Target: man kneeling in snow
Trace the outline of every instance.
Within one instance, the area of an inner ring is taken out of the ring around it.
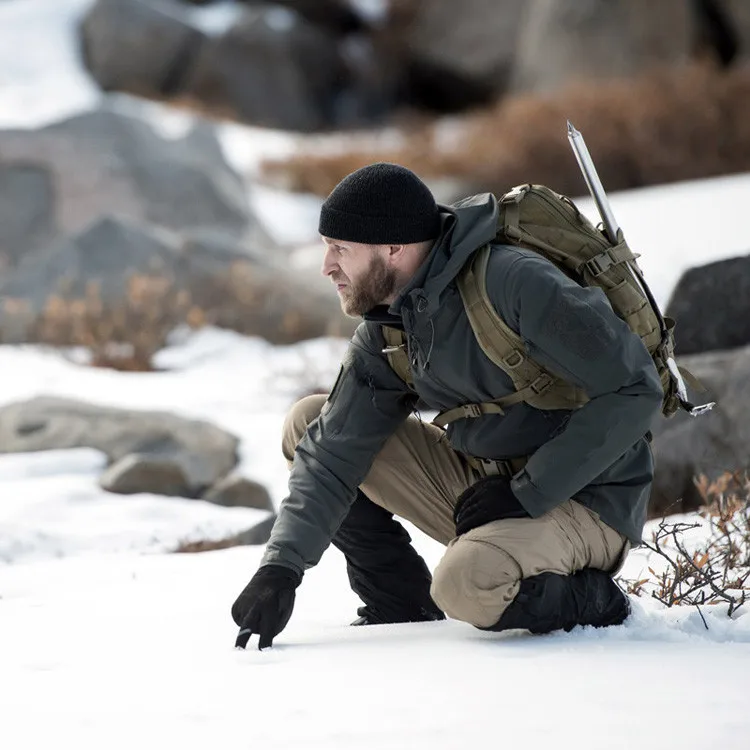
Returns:
[[[440,620],[448,616],[491,631],[520,628],[540,633],[582,625],[606,626],[621,623],[629,613],[628,600],[612,579],[632,545],[641,541],[654,463],[647,435],[664,394],[655,364],[639,337],[614,313],[601,289],[581,286],[536,252],[509,245],[494,245],[487,270],[486,287],[495,311],[521,338],[528,354],[546,370],[582,388],[590,399],[579,409],[545,411],[520,400],[500,413],[466,414],[443,430],[412,415],[418,398],[441,413],[470,402],[485,403],[515,393],[512,380],[483,353],[471,328],[455,281],[458,273],[475,250],[495,240],[499,204],[491,194],[476,195],[452,206],[437,205],[427,186],[405,167],[380,163],[353,172],[334,189],[321,209],[319,229],[326,247],[322,271],[335,284],[345,313],[364,318],[354,335],[330,395],[305,397],[292,408],[284,426],[283,451],[291,466],[289,494],[282,505],[260,568],[232,606],[232,616],[241,630],[239,646],[258,633],[262,649],[287,625],[304,571],[317,563],[330,542],[345,554],[351,586],[364,603],[354,624]],[[394,515],[405,518],[448,548],[432,576]],[[383,325],[405,331],[412,388],[388,364]]]

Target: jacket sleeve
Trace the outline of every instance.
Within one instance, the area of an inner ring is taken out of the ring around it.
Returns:
[[[317,564],[356,497],[356,491],[368,472],[375,457],[383,445],[410,413],[417,397],[393,371],[382,353],[385,344],[378,326],[363,323],[357,329],[345,356],[336,382],[318,417],[309,425],[295,452],[289,480],[289,494],[282,503],[261,564],[273,563],[283,565],[301,573]]]
[[[573,496],[608,468],[651,428],[652,421],[660,411],[663,395],[661,382],[653,360],[641,339],[614,312],[602,289],[595,287],[582,287],[544,258],[523,255],[513,262],[501,279],[488,277],[490,295],[510,326],[517,331],[525,343],[529,355],[552,372],[584,389],[591,400],[571,414],[564,428],[535,452],[523,470],[514,476],[510,487],[531,516],[539,516]]]

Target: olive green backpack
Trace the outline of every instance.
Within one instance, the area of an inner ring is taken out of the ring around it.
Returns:
[[[680,408],[695,416],[710,409],[714,404],[695,406],[688,401],[683,379],[698,391],[706,391],[689,371],[676,365],[674,358],[674,319],[662,315],[635,260],[640,256],[630,250],[620,230],[617,244],[613,244],[578,209],[570,199],[540,185],[525,184],[514,188],[501,198],[496,243],[518,245],[538,252],[583,286],[599,286],[605,293],[613,309],[643,341],[654,360],[664,389],[662,414],[669,418]],[[589,400],[584,391],[553,374],[529,357],[521,338],[503,322],[492,305],[486,290],[486,270],[492,247],[489,243],[473,254],[457,277],[457,283],[472,329],[484,353],[513,380],[515,393],[490,402],[462,405],[439,414],[433,422],[443,427],[456,419],[503,413],[505,408],[522,401],[542,410],[577,409]],[[387,346],[384,350],[393,369],[408,383],[412,382],[404,333],[398,329],[382,326]]]

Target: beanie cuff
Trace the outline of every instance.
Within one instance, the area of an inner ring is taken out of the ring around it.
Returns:
[[[368,216],[340,211],[324,205],[321,210],[318,230],[320,235],[333,239],[374,245],[387,244],[411,244],[436,239],[440,233],[440,214],[436,206],[434,214],[403,216]]]

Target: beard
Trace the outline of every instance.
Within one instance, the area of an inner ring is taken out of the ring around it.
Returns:
[[[396,273],[394,269],[389,269],[383,259],[378,255],[373,255],[368,268],[357,281],[349,280],[348,285],[340,294],[342,311],[349,317],[360,317],[378,305],[383,304],[396,288]]]

